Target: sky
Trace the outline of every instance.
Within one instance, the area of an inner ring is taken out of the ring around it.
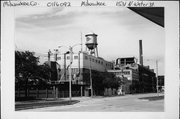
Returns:
[[[139,60],[139,40],[142,40],[143,45],[143,49],[144,65],[150,65],[150,68],[156,68],[155,60],[158,60],[158,71],[159,75],[164,75],[164,65],[165,43],[165,32],[164,28],[158,25],[139,15],[127,8],[121,7],[85,7],[55,8],[47,8],[43,7],[33,8],[21,8],[15,7],[15,43],[16,49],[23,50],[28,50],[36,52],[41,57],[47,56],[47,53],[49,49],[52,51],[62,45],[67,46],[71,46],[75,44],[81,43],[81,35],[82,37],[83,45],[85,42],[85,35],[92,32],[98,35],[97,37],[98,47],[98,54],[106,60],[111,61],[117,58],[122,57],[135,57]],[[80,50],[80,46],[76,46],[73,51],[76,52]],[[61,53],[65,51],[65,47],[58,50]],[[83,48],[85,51],[85,44]]]

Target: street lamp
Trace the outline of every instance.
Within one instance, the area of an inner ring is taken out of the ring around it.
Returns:
[[[72,92],[71,86],[72,76],[71,67],[73,60],[73,55],[72,57],[73,53],[73,47],[77,46],[78,45],[82,45],[80,44],[75,44],[75,45],[67,47],[68,46],[58,46],[58,48],[65,47],[69,49],[70,57],[69,71],[69,97],[71,102],[72,95],[71,90]]]

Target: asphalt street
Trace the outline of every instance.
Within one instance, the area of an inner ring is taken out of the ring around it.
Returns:
[[[20,111],[41,112],[83,112],[163,112],[164,110],[164,98],[159,98],[157,99],[153,98],[157,96],[157,94],[137,94],[135,95],[116,96],[114,97],[93,97],[95,98],[87,97],[73,97],[73,99],[78,100],[81,102],[71,105],[56,106],[50,107],[39,108],[33,109],[22,110]],[[160,97],[164,97],[162,95],[161,93]],[[67,100],[69,99],[67,98],[66,98]]]

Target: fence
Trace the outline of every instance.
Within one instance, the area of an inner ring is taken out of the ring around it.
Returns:
[[[55,98],[56,96],[56,92],[54,90],[50,89],[46,90],[48,89],[41,90],[37,90],[39,89],[33,90],[32,89],[27,91],[27,95],[28,97],[41,98]],[[58,89],[58,98],[70,97],[69,96],[69,91],[59,91]],[[25,97],[25,90],[16,90],[15,93],[15,97],[17,98],[21,97]],[[81,96],[81,92],[79,91],[72,91],[72,96]]]

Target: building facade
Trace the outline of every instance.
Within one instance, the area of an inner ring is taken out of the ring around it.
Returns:
[[[139,79],[139,75],[138,70],[134,69],[123,69],[119,70],[115,69],[117,70],[108,70],[108,72],[113,73],[116,75],[114,76],[121,78],[121,79],[126,78],[125,81],[126,79],[126,83],[122,85],[120,90],[124,90],[122,91],[126,93],[131,93],[132,91],[132,85],[134,81],[138,81]]]
[[[141,66],[143,65],[138,65],[139,75],[139,81],[136,87],[136,92],[141,93],[157,92],[156,91],[156,74],[152,71],[154,70],[149,69],[149,67]]]
[[[159,77],[158,75],[158,85],[159,91],[164,91],[164,77],[165,79],[164,75],[160,75]]]
[[[113,63],[111,62],[109,62],[100,57],[96,57],[92,55],[90,55],[86,52],[81,52],[77,53],[73,53],[72,56],[71,73],[72,83],[72,87],[76,87],[75,91],[76,90],[81,90],[83,94],[88,96],[89,94],[88,95],[90,88],[90,71],[93,72],[105,72],[108,70],[113,69]],[[70,78],[69,74],[70,58],[70,54],[58,54],[51,57],[52,62],[53,61],[57,60],[56,61],[60,66],[60,72],[58,77],[57,75],[57,82],[60,84],[68,84],[69,82],[69,78]]]
[[[155,74],[153,70],[148,67],[150,66],[144,66],[137,64],[137,61],[135,57],[125,57],[123,58],[117,58],[115,64],[115,66],[113,70],[108,70],[108,72],[111,72],[115,74],[117,76],[115,77],[125,78],[127,79],[127,83],[123,85],[122,90],[124,90],[125,93],[142,93],[151,92],[155,92],[156,88],[156,79]]]

